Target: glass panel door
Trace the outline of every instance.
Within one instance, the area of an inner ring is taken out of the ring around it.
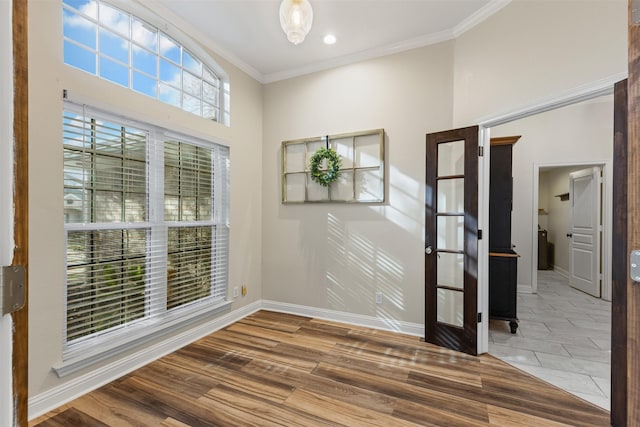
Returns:
[[[471,354],[477,354],[477,250],[478,126],[441,132],[427,135],[427,142],[425,206],[426,217],[425,230],[425,316],[426,341]]]
[[[438,161],[436,181],[437,202],[436,207],[437,246],[436,253],[439,261],[443,255],[449,257],[461,256],[464,260],[463,242],[464,238],[464,140],[450,141],[437,144],[437,157]],[[443,267],[444,271],[438,270],[436,286],[437,290],[437,322],[462,328],[464,323],[464,308],[463,301],[464,288],[460,286],[452,286],[446,280],[447,276],[463,278],[464,262],[450,262],[445,266],[437,262],[437,267]]]

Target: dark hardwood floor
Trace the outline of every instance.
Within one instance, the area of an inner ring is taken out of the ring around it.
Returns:
[[[416,337],[285,314],[260,311],[123,377],[31,422],[31,426],[381,426],[608,426],[610,413],[526,374],[489,355],[475,357],[451,351],[422,342]]]

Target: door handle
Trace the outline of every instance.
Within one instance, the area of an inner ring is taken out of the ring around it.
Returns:
[[[425,253],[428,255],[432,254],[433,253],[433,249],[432,246],[427,246],[425,249]]]
[[[567,233],[566,236],[567,237],[571,238],[572,237],[572,233]]]

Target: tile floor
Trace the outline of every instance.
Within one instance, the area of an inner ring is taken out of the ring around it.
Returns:
[[[568,279],[553,271],[538,271],[538,294],[517,293],[519,327],[516,334],[511,334],[507,322],[494,320],[490,322],[489,353],[529,373],[606,409],[610,410],[610,353],[611,303],[591,296],[571,288],[568,284]]]

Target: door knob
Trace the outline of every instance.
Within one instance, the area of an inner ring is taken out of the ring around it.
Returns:
[[[432,246],[428,246],[425,248],[425,252],[427,255],[431,255],[429,254],[433,253],[433,249]]]

